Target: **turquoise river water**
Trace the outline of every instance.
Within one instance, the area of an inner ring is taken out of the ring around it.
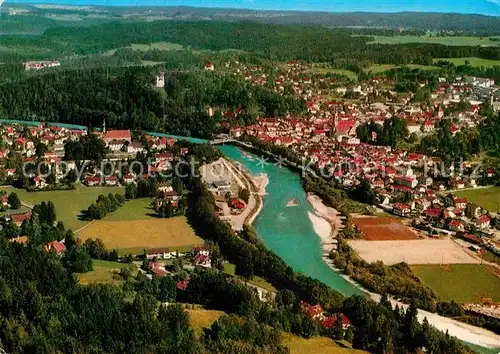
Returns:
[[[312,207],[306,199],[306,195],[302,187],[299,175],[285,167],[280,167],[271,162],[264,165],[259,163],[255,155],[247,153],[232,145],[225,145],[217,147],[227,157],[242,164],[253,175],[258,175],[265,172],[270,180],[266,188],[267,195],[263,199],[263,207],[253,224],[258,234],[268,248],[275,252],[289,265],[295,270],[319,280],[345,295],[361,294],[361,291],[348,282],[327,265],[322,258],[322,251],[319,236],[315,233],[307,212],[313,212]],[[292,199],[297,199],[299,207],[286,207],[286,203]]]

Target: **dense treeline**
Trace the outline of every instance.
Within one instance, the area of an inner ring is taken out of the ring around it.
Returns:
[[[351,37],[347,31],[305,26],[283,26],[250,22],[166,21],[158,21],[149,23],[113,23],[85,28],[51,28],[41,38],[51,43],[67,43],[57,49],[79,54],[87,54],[125,46],[135,43],[147,43],[164,41],[171,42],[199,49],[221,50],[228,49],[238,49],[278,59],[310,59],[315,58],[319,61],[326,58],[327,53],[342,50],[345,54],[348,50],[364,44],[366,38],[360,37]]]
[[[471,131],[467,130],[459,133],[454,136],[450,131],[450,126],[454,123],[450,120],[442,120],[437,123],[437,130],[435,134],[423,138],[416,150],[431,155],[440,156],[447,162],[465,160],[469,159],[474,154],[482,153],[481,152],[500,148],[500,115],[491,115],[484,120],[476,131]],[[488,103],[485,104],[487,110]]]
[[[343,238],[341,233],[339,236],[339,244],[337,252],[331,252],[330,257],[333,261],[336,267],[371,291],[381,294],[390,294],[400,299],[406,303],[415,302],[416,306],[425,310],[436,312],[437,295],[414,275],[412,271],[406,263],[402,263],[391,266],[386,266],[381,261],[369,263],[358,257]]]
[[[432,58],[461,57],[470,57],[474,56],[490,59],[500,59],[500,48],[493,47],[449,46],[430,44],[409,44],[395,45],[367,44],[373,37],[353,36],[349,30],[309,26],[288,26],[250,22],[190,21],[157,21],[153,22],[116,22],[86,27],[49,28],[43,35],[31,38],[13,36],[5,39],[4,45],[21,48],[31,48],[28,56],[27,51],[5,52],[0,59],[8,62],[47,57],[70,57],[75,55],[87,55],[125,47],[135,43],[146,44],[157,42],[170,42],[181,45],[186,48],[220,51],[230,49],[248,52],[273,60],[301,60],[317,62],[334,62],[344,59],[354,60],[359,63],[366,62],[404,64],[410,63],[431,64]],[[121,57],[138,63],[138,54],[128,50],[122,50]],[[149,57],[157,59],[164,54],[150,52]],[[186,55],[193,57],[192,53]]]
[[[16,118],[79,124],[94,127],[101,127],[105,119],[107,126],[117,128],[140,129],[147,131],[159,131],[164,130],[174,134],[210,137],[217,130],[217,124],[222,118],[220,114],[212,116],[208,114],[207,107],[212,106],[233,111],[237,108],[242,108],[241,119],[249,123],[260,113],[269,116],[282,115],[288,112],[299,113],[305,111],[305,102],[290,95],[280,95],[267,88],[255,87],[235,78],[220,76],[208,73],[191,74],[181,73],[168,73],[165,90],[152,88],[151,69],[136,67],[132,68],[99,69],[68,71],[32,77],[11,83],[0,84],[0,116],[6,118]],[[70,151],[73,158],[86,158],[99,152],[94,143],[89,149],[77,142]]]
[[[181,6],[163,7],[94,7],[73,9],[65,8],[43,8],[17,4],[16,8],[22,7],[29,9],[29,13],[24,14],[18,18],[5,15],[1,23],[3,35],[16,33],[27,34],[42,33],[45,28],[64,26],[68,25],[65,20],[57,20],[58,17],[70,15],[75,17],[79,16],[83,20],[77,22],[77,26],[86,26],[116,20],[127,20],[131,18],[138,20],[150,18],[152,12],[159,17],[183,20],[187,18],[192,19],[208,19],[214,21],[234,21],[235,18],[248,19],[263,23],[294,25],[313,25],[354,28],[359,31],[364,29],[378,33],[404,33],[426,34],[428,30],[440,31],[454,35],[459,34],[494,35],[499,33],[500,22],[497,17],[472,14],[415,12],[385,13],[355,12],[336,12],[272,11],[272,16],[268,11],[262,10],[185,7]]]
[[[55,254],[45,252],[39,249],[18,245],[8,246],[3,244],[0,248],[2,264],[0,268],[0,336],[1,346],[7,352],[25,353],[42,352],[60,352],[71,353],[94,352],[154,352],[177,353],[198,353],[200,347],[194,336],[193,330],[188,327],[187,315],[173,307],[161,307],[158,312],[156,300],[147,294],[138,293],[132,301],[126,298],[126,293],[117,287],[104,285],[86,286],[79,286],[70,271],[64,267]]]

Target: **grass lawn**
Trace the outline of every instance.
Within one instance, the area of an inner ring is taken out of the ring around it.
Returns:
[[[482,255],[482,258],[486,261],[500,265],[500,257],[488,250]]]
[[[129,267],[134,275],[137,273],[137,269],[133,265],[107,261],[97,260],[93,260],[93,271],[87,273],[77,274],[80,284],[102,283],[115,284],[122,282],[122,280],[117,275],[121,268]]]
[[[438,44],[453,46],[485,46],[498,47],[500,46],[500,42],[496,41],[492,41],[487,37],[457,36],[450,37],[426,36],[373,36],[375,40],[369,43],[388,44],[396,44],[415,43]]]
[[[276,289],[268,282],[266,280],[262,278],[257,276],[253,276],[253,277],[250,281],[246,281],[249,283],[260,287],[269,291],[276,292]],[[230,263],[224,263],[224,272],[231,275],[235,275],[235,265]]]
[[[471,190],[461,191],[454,192],[455,195],[465,197],[468,201],[479,205],[487,210],[491,212],[500,212],[500,187],[491,187],[489,188],[479,188]]]
[[[411,267],[415,274],[419,277],[439,295],[440,299],[447,301],[454,300],[461,303],[475,303],[480,302],[482,298],[491,298],[496,302],[500,301],[500,278],[491,273],[486,266],[477,264],[473,265],[463,264],[449,265],[446,269],[438,265],[431,265],[413,266]]]
[[[10,187],[4,189],[9,193],[15,191],[19,196],[22,202],[30,206],[46,201],[50,200],[54,203],[58,219],[64,222],[65,228],[70,228],[75,231],[87,224],[87,221],[77,219],[83,209],[87,209],[97,198],[100,194],[119,193],[124,194],[124,187],[86,187],[80,184],[76,184],[76,190],[60,191],[51,191],[29,192],[23,189],[17,189]]]
[[[325,68],[312,68],[307,71],[307,72],[315,74],[325,74],[329,73],[333,74],[342,75],[347,77],[350,79],[354,79],[358,76],[352,71],[343,69]]]
[[[198,309],[185,309],[189,316],[189,320],[190,326],[192,326],[197,334],[201,335],[204,328],[212,327],[211,326],[218,318],[224,314],[224,312],[214,310]]]
[[[434,59],[434,63],[435,63],[441,60],[450,62],[456,65],[457,66],[465,65],[465,62],[468,61],[470,66],[475,67],[480,67],[482,66],[487,68],[491,68],[495,66],[500,66],[500,60],[493,60],[485,59],[474,57],[467,57],[463,58],[438,58]]]
[[[182,45],[168,42],[154,42],[156,43],[146,44],[133,44],[128,47],[132,49],[137,50],[146,51],[154,49],[163,50],[167,51],[168,50],[183,50],[183,46]]]
[[[9,209],[5,211],[1,212],[0,213],[0,217],[6,216],[7,215],[24,213],[28,212],[32,209],[30,209],[24,206],[19,207],[21,208],[15,210],[13,209]]]
[[[287,333],[282,333],[282,344],[289,348],[291,354],[341,354],[368,353],[364,351],[351,349],[348,343],[340,343],[338,344],[330,338],[322,337],[315,337],[308,339],[303,338]]]
[[[133,255],[142,255],[145,249],[150,248],[152,247],[149,247],[140,246],[138,247],[121,248],[117,249],[117,252],[119,256],[125,256],[130,254]],[[169,246],[168,248],[173,251],[176,251],[180,253],[187,253],[192,251],[193,247],[202,245],[204,243],[195,243],[197,244],[192,244],[180,246]]]
[[[107,221],[139,220],[152,219],[156,219],[152,214],[156,213],[150,206],[152,199],[148,198],[140,198],[128,201],[121,207],[114,212],[107,215],[104,220]]]
[[[182,246],[203,245],[203,240],[196,235],[184,216],[165,219],[157,218],[152,218],[141,220],[129,220],[115,221],[101,220],[95,221],[78,233],[78,237],[83,240],[90,238],[101,238],[108,249],[117,249],[120,254],[135,253],[142,254],[144,249],[164,247],[175,248]]]

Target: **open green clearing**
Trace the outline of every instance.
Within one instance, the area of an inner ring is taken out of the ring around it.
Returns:
[[[338,343],[330,338],[324,337],[302,338],[286,332],[282,332],[282,343],[289,348],[291,354],[354,354],[358,353],[360,354],[368,352],[357,350],[351,348],[349,343],[343,341]]]
[[[425,283],[438,294],[440,299],[445,301],[449,301],[453,300],[462,303],[476,303],[480,302],[482,298],[491,298],[495,301],[500,301],[500,279],[487,269],[487,266],[476,264],[455,264],[447,266],[431,265],[411,266],[415,274]]]
[[[453,192],[455,195],[467,198],[468,201],[474,203],[491,212],[500,212],[500,187],[490,187],[488,188],[479,188],[470,190]]]
[[[131,264],[127,264],[116,262],[107,261],[99,260],[93,260],[93,271],[81,274],[77,274],[80,283],[85,285],[86,284],[98,283],[117,284],[123,281],[117,274],[121,268],[129,268],[134,276],[137,272],[137,268]]]
[[[133,44],[128,47],[134,50],[137,50],[146,51],[155,49],[164,51],[169,50],[182,50],[184,49],[182,45],[174,43],[166,42],[155,42],[157,43],[145,44]]]
[[[123,206],[119,208],[114,212],[108,214],[104,219],[106,221],[142,220],[147,219],[154,218],[153,214],[156,212],[150,207],[151,199],[149,198],[140,198],[138,199],[130,200],[126,202]]]
[[[7,211],[0,212],[0,217],[6,216],[8,215],[25,213],[30,211],[31,209],[28,208],[24,206],[20,206],[22,207],[16,210],[12,209],[5,210]]]
[[[349,78],[350,79],[354,79],[358,76],[352,71],[343,69],[325,68],[313,68],[306,71],[313,74],[333,74],[345,76]]]
[[[28,192],[23,189],[17,189],[10,187],[4,189],[9,193],[15,191],[18,195],[22,202],[31,207],[44,201],[51,201],[54,203],[58,219],[63,222],[66,228],[70,228],[75,231],[86,225],[88,221],[77,219],[81,215],[81,211],[87,209],[97,198],[101,194],[117,193],[124,194],[124,187],[86,187],[80,184],[76,184],[76,190],[52,191]]]
[[[195,235],[193,230],[187,222],[186,217],[177,217],[165,219],[156,217],[154,210],[150,207],[151,198],[141,198],[128,201],[121,207],[114,212],[109,214],[102,220],[93,221],[90,225],[83,229],[78,233],[78,237],[84,240],[90,238],[101,238],[108,249],[116,249],[120,256],[130,254],[138,255],[143,254],[145,249],[167,247],[173,251],[177,251],[181,253],[190,252],[194,246],[198,246],[203,244],[203,240]]]
[[[365,72],[369,72],[378,73],[388,71],[392,69],[406,67],[410,69],[431,70],[439,70],[440,68],[436,66],[426,65],[410,64],[403,66],[397,66],[393,64],[374,64],[364,69]]]
[[[276,292],[276,290],[272,285],[262,278],[257,276],[253,276],[253,278],[247,282],[267,290],[269,291]],[[231,275],[235,276],[235,265],[230,263],[224,263],[224,272]]]
[[[489,37],[456,36],[451,37],[427,36],[374,36],[374,41],[369,44],[398,44],[415,43],[436,44],[440,44],[450,46],[485,46],[498,47],[500,46],[500,42],[490,40]]]
[[[493,60],[485,59],[474,57],[465,57],[463,58],[437,58],[433,60],[435,64],[439,61],[447,61],[452,63],[456,65],[457,66],[461,66],[466,64],[466,60],[468,62],[470,66],[475,67],[480,67],[491,68],[495,66],[500,66],[500,60]]]

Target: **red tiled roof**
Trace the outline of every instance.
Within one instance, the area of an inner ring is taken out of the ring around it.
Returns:
[[[22,222],[25,220],[27,220],[31,217],[31,213],[25,213],[21,214],[14,214],[10,215],[11,220],[15,223]]]
[[[177,288],[178,289],[184,291],[187,289],[189,282],[188,280],[180,280],[182,281],[178,281],[176,286]]]
[[[131,135],[130,130],[110,130],[105,133],[104,138],[104,139],[109,141],[114,140],[126,140],[130,141],[131,139]]]
[[[425,214],[428,216],[433,217],[439,217],[441,214],[441,210],[434,208],[429,208],[425,210]]]
[[[394,203],[393,206],[394,209],[404,210],[408,210],[410,209],[408,205],[403,203]]]
[[[481,223],[485,223],[490,221],[490,219],[487,215],[483,215],[479,217],[478,220]]]
[[[455,227],[456,228],[460,228],[458,227],[463,226],[462,223],[458,220],[452,220],[449,224],[449,226]]]
[[[44,246],[44,250],[47,252],[54,251],[59,254],[65,252],[66,248],[64,244],[61,242],[57,241],[53,241],[48,243]]]

